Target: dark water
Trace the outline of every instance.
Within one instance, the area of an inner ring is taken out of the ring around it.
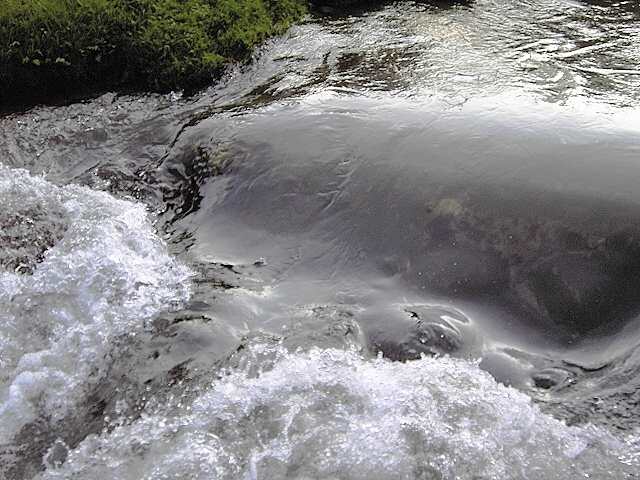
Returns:
[[[405,2],[343,15],[316,15],[259,51],[251,65],[232,69],[220,84],[190,99],[178,95],[121,97],[109,94],[85,103],[34,110],[0,119],[0,267],[0,471],[5,478],[408,479],[640,478],[640,209],[639,10],[637,2],[481,1],[451,8]]]

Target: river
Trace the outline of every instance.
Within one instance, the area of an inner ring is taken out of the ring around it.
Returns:
[[[454,6],[401,2],[342,13],[317,13],[260,49],[250,64],[231,67],[220,82],[196,95],[107,95],[67,106],[41,107],[0,118],[0,477],[10,479],[476,479],[640,479],[640,44],[640,8],[636,1],[478,0]]]

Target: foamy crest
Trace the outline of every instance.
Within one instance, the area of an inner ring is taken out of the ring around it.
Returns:
[[[5,269],[0,269],[0,443],[7,442],[27,423],[40,416],[54,422],[69,413],[69,409],[84,391],[103,376],[108,365],[106,358],[117,338],[139,331],[144,321],[170,305],[182,303],[188,296],[187,280],[189,272],[169,256],[163,243],[154,233],[143,206],[115,199],[107,194],[76,186],[59,187],[21,170],[10,169],[0,165],[0,202],[11,229],[18,229],[21,236],[5,227],[0,238],[13,239],[11,250],[4,245]],[[31,260],[30,276],[14,266],[10,255],[15,255],[23,265],[25,258]],[[30,237],[30,231],[35,242],[47,237],[35,249],[27,244],[18,244],[20,236]]]
[[[61,468],[52,467],[40,478],[199,479],[457,479],[630,479],[635,468],[622,460],[629,447],[593,427],[570,427],[540,412],[524,394],[498,384],[473,363],[451,358],[425,358],[404,364],[381,359],[364,359],[355,351],[329,349],[290,353],[275,348],[273,367],[257,375],[238,370],[223,376],[190,404],[181,404],[144,417],[100,436],[90,435],[71,453]]]

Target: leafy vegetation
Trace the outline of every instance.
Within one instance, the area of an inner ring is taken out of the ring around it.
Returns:
[[[54,97],[74,96],[107,88],[130,88],[163,91],[174,89],[193,90],[211,81],[229,61],[246,59],[254,46],[270,36],[281,33],[304,14],[306,3],[302,0],[2,0],[0,11],[0,104],[26,104]]]

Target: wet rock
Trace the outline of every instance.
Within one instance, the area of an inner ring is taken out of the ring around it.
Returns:
[[[560,368],[552,367],[537,372],[532,375],[532,377],[535,387],[547,390],[559,388],[568,384],[574,380],[575,376],[572,372]]]
[[[445,354],[452,353],[458,350],[462,342],[457,332],[446,327],[438,325],[428,324],[418,322],[401,337],[395,336],[380,337],[373,341],[373,347],[376,352],[380,352],[387,358],[394,361],[402,361],[417,360],[424,354],[428,355]]]
[[[388,359],[401,362],[419,359],[423,355],[461,354],[472,350],[477,342],[468,318],[458,311],[447,307],[428,305],[405,305],[400,307],[395,306],[381,311],[367,312],[359,319],[367,335],[369,348],[374,354],[381,354]]]
[[[45,465],[50,466],[56,468],[63,464],[66,460],[68,455],[69,449],[67,445],[61,440],[57,440],[49,449],[47,453],[44,458]]]
[[[32,273],[35,266],[43,260],[46,252],[62,238],[67,227],[63,214],[52,206],[48,208],[44,205],[31,205],[21,209],[16,205],[17,211],[11,211],[10,206],[4,206],[0,214],[0,267],[19,273]]]

